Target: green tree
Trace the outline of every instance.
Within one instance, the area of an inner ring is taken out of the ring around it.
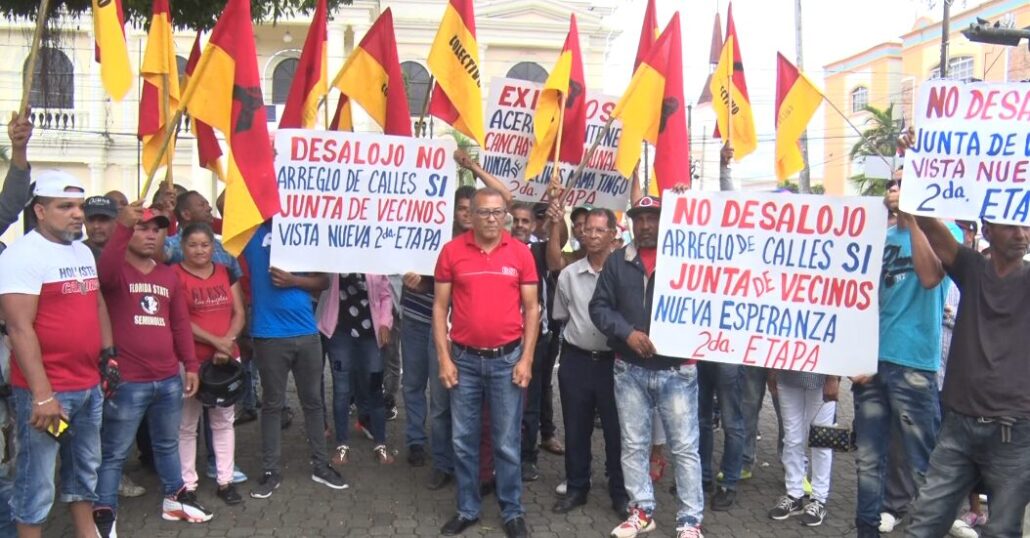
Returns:
[[[179,28],[195,30],[206,30],[213,27],[224,8],[227,0],[175,0],[170,3],[172,22]],[[275,21],[280,18],[311,13],[315,8],[316,0],[251,0],[252,17],[256,21]],[[0,13],[8,18],[20,18],[35,21],[39,8],[40,0],[0,0]],[[126,20],[139,25],[147,25],[151,16],[152,0],[123,0],[122,4]],[[80,15],[92,9],[92,0],[55,0],[50,3],[51,14],[64,13],[74,16]],[[354,0],[327,0],[330,12],[339,5],[350,5]]]
[[[779,183],[778,187],[786,189],[793,193],[800,193],[799,185],[795,182],[789,179]],[[825,194],[825,187],[821,184],[813,184],[811,187],[811,194],[816,194],[820,195]]]
[[[889,159],[896,153],[897,141],[902,133],[901,125],[894,118],[894,106],[892,102],[887,108],[881,109],[868,105],[862,109],[870,115],[865,124],[867,128],[863,131],[864,139],[857,142],[852,148],[849,156],[852,161],[859,157],[874,158],[885,158]],[[863,173],[850,178],[851,182],[862,195],[873,196],[882,196],[885,191],[885,182],[879,179],[866,177]]]

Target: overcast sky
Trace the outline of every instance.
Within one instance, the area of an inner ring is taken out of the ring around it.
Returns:
[[[910,30],[918,16],[929,15],[936,20],[941,17],[941,1],[921,0],[802,0],[804,72],[822,88],[824,65],[867,49],[884,41],[895,40]],[[735,166],[734,177],[744,180],[773,177],[775,73],[776,51],[795,61],[795,0],[737,0],[733,3],[735,24],[742,49],[742,56],[760,144],[757,151]],[[664,27],[675,11],[679,10],[683,32],[685,100],[695,102],[706,79],[713,19],[717,10],[721,13],[723,28],[725,32],[727,2],[723,0],[657,0],[659,24]],[[614,21],[624,21],[623,34],[615,40],[609,50],[605,92],[620,95],[630,78],[646,0],[628,0],[617,10]],[[822,178],[823,147],[819,137],[841,135],[846,133],[827,133],[823,126],[824,109],[820,108],[809,127],[812,178]],[[709,111],[694,115],[693,144],[700,144],[702,136],[710,136],[714,117]],[[985,2],[983,0],[956,0],[952,10],[956,13]]]

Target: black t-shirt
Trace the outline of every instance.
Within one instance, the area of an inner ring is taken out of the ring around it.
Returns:
[[[1003,278],[998,276],[989,260],[977,252],[961,246],[953,265],[946,270],[960,290],[961,296],[947,366],[943,395],[945,407],[964,415],[978,417],[1009,417],[1030,418],[1030,265],[1026,262]]]

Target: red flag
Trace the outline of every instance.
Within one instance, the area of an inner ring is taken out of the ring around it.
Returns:
[[[214,131],[210,125],[191,117],[192,129],[197,142],[199,164],[215,173],[221,181],[225,182],[226,178],[220,160],[223,153]],[[185,67],[186,78],[183,82],[183,88],[189,84],[189,78],[193,73],[199,60],[201,53],[200,41],[202,33],[198,32]]]
[[[576,18],[573,14],[570,19],[570,28],[562,51],[538,98],[534,118],[535,143],[526,166],[526,178],[531,179],[540,173],[554,154],[554,146],[559,124],[560,99],[566,100],[562,119],[562,137],[558,160],[570,163],[578,164],[582,158],[586,134],[586,107],[585,84]]]
[[[624,176],[628,177],[639,160],[643,140],[654,143],[656,147],[655,168],[656,178],[661,189],[671,188],[678,183],[690,184],[690,160],[685,109],[683,97],[681,32],[678,12],[653,46],[648,57],[637,69],[629,86],[612,113],[613,117],[621,119],[623,128],[616,157],[616,169]]]
[[[634,64],[634,70],[647,58],[653,45],[657,39],[659,28],[657,20],[655,0],[648,0],[648,1],[639,38],[638,47]]]
[[[280,123],[278,128],[313,128],[316,123],[318,109],[321,99],[328,93],[326,67],[327,18],[327,9],[326,0],[319,0],[309,29],[298,65],[295,77],[292,82]]]
[[[184,100],[192,115],[222,132],[231,150],[226,191],[226,207],[223,234],[224,247],[231,253],[239,254],[258,226],[280,211],[280,202],[274,168],[272,147],[268,132],[266,111],[261,92],[262,80],[258,69],[250,0],[229,0],[200,59]]]
[[[710,66],[714,68],[719,63],[720,55],[723,46],[720,14],[716,12],[714,20],[712,37],[710,51]],[[712,103],[712,94],[710,88],[713,74],[710,72],[703,87],[701,95],[697,101],[698,106]]]
[[[411,121],[403,75],[399,64],[391,10],[387,8],[373,24],[337,75],[333,85],[352,101],[357,102],[383,129],[385,134],[411,136]]]
[[[741,113],[751,119],[751,106],[746,82],[741,54],[740,40],[738,39],[732,15],[732,3],[728,4],[726,36],[724,44],[732,39],[733,48],[732,53],[732,85],[743,98],[743,102],[733,102],[741,109]],[[745,155],[754,149],[741,146],[751,146],[749,144],[734,143],[736,160],[740,160]],[[723,139],[717,122],[713,137]],[[725,76],[725,73],[718,73],[712,76]],[[736,140],[738,134],[731,133]],[[733,113],[734,117],[739,113]],[[747,152],[742,154],[742,150]]]
[[[480,70],[473,0],[450,0],[430,51],[427,64],[436,81],[428,108],[430,114],[448,123],[456,130],[471,138],[483,147],[485,138],[480,81]]]

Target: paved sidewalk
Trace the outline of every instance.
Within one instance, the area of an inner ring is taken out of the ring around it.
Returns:
[[[388,423],[388,441],[399,452],[394,466],[380,466],[373,461],[372,444],[359,434],[352,436],[352,461],[343,470],[351,488],[336,492],[311,481],[301,415],[298,411],[292,427],[284,432],[284,482],[269,500],[251,499],[248,494],[260,473],[258,422],[239,426],[237,442],[238,463],[252,479],[239,487],[245,504],[228,508],[214,494],[215,481],[202,477],[198,497],[216,516],[210,523],[195,525],[161,520],[159,486],[156,475],[138,470],[129,471],[132,478],[149,490],[144,497],[121,500],[118,525],[119,536],[155,538],[165,537],[330,536],[388,536],[403,537],[437,536],[439,528],[455,511],[453,486],[434,492],[423,487],[431,467],[413,468],[406,463],[403,438],[404,410],[396,421]],[[853,454],[835,455],[828,519],[820,528],[805,528],[794,520],[779,522],[768,520],[765,513],[782,492],[782,468],[775,453],[776,427],[771,402],[767,397],[760,424],[763,437],[758,441],[759,463],[752,478],[739,486],[738,506],[726,513],[705,512],[705,537],[854,536],[855,471]],[[555,486],[563,479],[563,457],[540,453],[540,480],[526,484],[524,499],[528,523],[534,538],[606,536],[619,521],[609,507],[604,485],[602,439],[599,431],[594,437],[593,489],[589,505],[565,515],[551,514]],[[675,502],[667,490],[672,483],[669,470],[658,486],[657,532],[649,536],[674,536]],[[466,537],[503,536],[495,496],[485,498],[482,522],[465,533]],[[58,505],[45,531],[45,536],[70,536],[74,535],[66,509]],[[850,391],[842,387],[839,423],[850,426],[853,412]],[[291,393],[292,407],[298,410],[295,394]],[[717,435],[717,449],[721,444],[721,435]]]

